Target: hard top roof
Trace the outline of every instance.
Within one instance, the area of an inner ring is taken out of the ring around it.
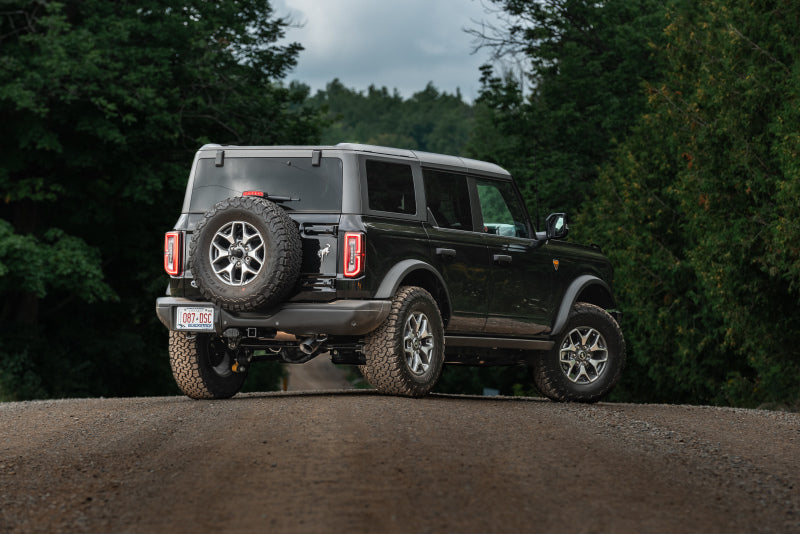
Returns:
[[[472,159],[449,155],[431,153],[415,150],[402,149],[372,145],[352,143],[340,143],[336,145],[302,146],[246,146],[207,144],[200,148],[200,151],[216,150],[309,150],[334,151],[358,153],[365,153],[413,159],[418,161],[424,166],[454,169],[458,169],[467,172],[485,174],[510,178],[510,173],[496,164]]]

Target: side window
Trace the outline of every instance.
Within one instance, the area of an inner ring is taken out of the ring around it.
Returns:
[[[425,170],[423,174],[427,201],[427,206],[431,211],[439,227],[472,231],[473,226],[468,186],[466,176],[457,174],[429,170]]]
[[[416,206],[412,170],[409,165],[371,160],[366,161],[368,205],[370,210],[408,214],[416,214]]]
[[[515,192],[512,183],[482,179],[477,179],[477,188],[485,232],[498,235],[529,238],[529,233],[526,221],[525,209]]]

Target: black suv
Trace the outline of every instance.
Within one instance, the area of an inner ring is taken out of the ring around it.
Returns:
[[[171,279],[166,297],[157,299],[157,316],[170,331],[168,355],[179,388],[191,398],[227,398],[240,391],[250,364],[261,359],[300,364],[326,352],[335,363],[359,365],[364,377],[381,393],[421,397],[433,388],[445,363],[472,365],[532,364],[537,388],[554,400],[594,402],[618,383],[625,362],[625,343],[613,311],[612,266],[597,247],[563,243],[568,231],[565,214],[549,215],[544,232],[535,231],[510,173],[493,164],[450,156],[364,145],[341,144],[317,147],[253,147],[206,145],[196,152],[179,220],[165,237],[164,266]]]

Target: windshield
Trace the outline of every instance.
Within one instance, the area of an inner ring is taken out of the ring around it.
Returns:
[[[218,202],[227,198],[241,196],[244,191],[261,191],[270,196],[290,197],[292,200],[280,202],[282,206],[292,211],[340,212],[342,200],[342,161],[337,158],[321,158],[319,166],[312,166],[311,158],[225,158],[223,167],[216,167],[214,159],[199,159],[195,176],[189,212],[198,213],[205,213]]]

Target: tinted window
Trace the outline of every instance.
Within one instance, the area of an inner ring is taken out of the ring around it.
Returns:
[[[440,227],[473,231],[473,226],[468,187],[466,177],[462,175],[443,172],[425,170],[424,174],[427,205],[436,220],[436,225]]]
[[[515,191],[511,182],[506,182],[478,179],[477,187],[483,221],[484,231],[493,234],[506,236],[525,237],[530,237],[526,222],[525,209]]]
[[[370,210],[408,214],[416,214],[415,196],[412,171],[409,165],[370,160],[366,161],[368,204]]]
[[[190,212],[205,212],[218,202],[227,198],[239,196],[245,191],[261,191],[270,195],[289,197],[297,200],[280,203],[292,211],[341,211],[342,193],[342,161],[337,158],[322,158],[319,166],[312,166],[310,158],[225,158],[223,167],[216,167],[214,159],[199,159],[195,177],[190,208]]]

